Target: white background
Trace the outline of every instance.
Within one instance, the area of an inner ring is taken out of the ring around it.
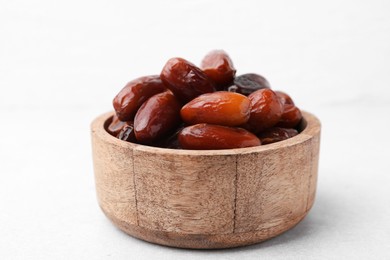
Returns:
[[[390,1],[204,1],[53,1],[0,1],[0,259],[297,259],[390,259],[390,172],[389,168],[390,86]],[[143,75],[159,73],[167,58],[179,55],[198,64],[207,52],[215,48],[227,50],[239,73],[256,72],[267,77],[273,87],[290,93],[301,108],[317,115],[323,123],[318,189],[315,206],[305,220],[292,230],[272,240],[256,245],[237,249],[204,251],[174,249],[146,243],[126,235],[114,227],[103,215],[97,206],[92,167],[89,124],[96,116],[111,109],[111,100],[127,81]]]

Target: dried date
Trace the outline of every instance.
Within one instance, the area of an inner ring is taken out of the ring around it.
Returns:
[[[247,122],[249,118],[251,105],[249,99],[243,95],[225,91],[221,91],[219,92],[209,93],[201,95],[186,104],[181,110],[181,116],[184,122],[188,124],[192,124],[205,123],[222,125],[227,126],[238,126]]]
[[[235,69],[232,61],[229,56],[225,51],[221,50],[214,50],[207,54],[202,61],[201,67],[205,74],[214,82],[217,89],[222,90],[227,86],[232,84],[236,73],[236,69]]]
[[[193,64],[188,61],[181,58],[171,58],[165,65],[160,75],[161,78],[164,83],[174,94],[177,97],[183,102],[185,103],[202,94],[206,93],[215,92],[215,87],[211,81],[204,72]]]
[[[293,128],[297,126],[301,120],[302,118],[302,114],[299,108],[293,105],[289,104],[285,104],[284,107],[283,112],[279,121],[276,125],[276,126],[280,127],[289,128]]]
[[[297,135],[298,131],[295,129],[288,128],[272,127],[260,133],[258,136],[263,144],[268,144],[277,142],[288,139]]]
[[[176,98],[170,91],[166,91],[150,98],[141,106],[136,115],[134,121],[134,127],[136,139],[141,143],[148,144],[156,141],[168,134],[180,124],[180,110],[181,106],[179,102]]]
[[[185,149],[201,150],[214,149],[225,149],[240,148],[256,146],[261,145],[260,139],[253,134],[246,130],[241,128],[234,127],[230,127],[208,124],[196,124],[198,125],[189,126],[183,129],[179,134],[179,141],[181,146]]]
[[[115,110],[118,117],[121,121],[128,121],[133,119],[137,111],[142,104],[149,98],[154,95],[162,92],[166,90],[165,86],[158,75],[149,76],[141,77],[127,83],[125,87],[117,94],[113,101],[113,105]]]
[[[271,127],[278,123],[281,117],[283,111],[283,107],[278,98],[276,94],[270,89],[261,89],[252,93],[248,97],[251,101],[251,108],[250,117],[245,127],[246,128],[254,133],[258,133],[263,130]]]
[[[247,96],[256,91],[260,89],[270,88],[270,84],[269,83],[263,76],[253,73],[247,73],[249,74],[244,74],[239,76],[235,78],[234,83],[234,85],[230,87],[229,88],[228,90],[232,92],[236,92]]]

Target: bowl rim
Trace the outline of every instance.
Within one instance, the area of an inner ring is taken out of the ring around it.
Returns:
[[[106,129],[107,123],[112,117],[114,115],[114,111],[110,111],[95,118],[91,124],[91,131],[92,135],[97,135],[98,137],[106,142],[124,149],[133,150],[137,150],[152,153],[160,154],[183,155],[202,155],[206,156],[215,155],[233,155],[263,152],[293,146],[307,141],[320,133],[321,124],[318,118],[309,112],[301,111],[303,117],[302,122],[305,128],[297,135],[288,139],[274,143],[252,147],[228,149],[212,150],[200,150],[178,149],[163,148],[150,146],[123,141],[109,134]]]

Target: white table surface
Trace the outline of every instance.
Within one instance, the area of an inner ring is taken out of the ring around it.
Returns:
[[[245,1],[143,1],[47,1],[0,1],[0,259],[260,259],[390,259],[390,137],[390,1]],[[239,73],[257,72],[267,77],[273,87],[290,93],[301,108],[317,115],[323,123],[318,187],[315,205],[307,217],[293,229],[271,240],[254,246],[225,250],[181,250],[150,244],[126,235],[114,227],[104,216],[97,206],[92,167],[89,126],[94,117],[111,109],[111,100],[127,81],[142,75],[159,73],[166,59],[179,55],[198,64],[206,52],[215,48],[225,49],[231,56]]]

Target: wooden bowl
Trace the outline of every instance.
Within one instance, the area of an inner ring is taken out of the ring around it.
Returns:
[[[223,150],[180,150],[159,148],[135,144],[122,141],[110,135],[106,130],[112,119],[113,112],[102,115],[94,120],[91,127],[92,131],[93,158],[98,202],[106,216],[118,227],[129,235],[157,244],[183,248],[227,248],[254,244],[278,235],[294,226],[303,219],[312,206],[315,195],[318,168],[320,133],[320,121],[310,113],[303,112],[302,131],[299,135],[281,142],[257,147]]]

